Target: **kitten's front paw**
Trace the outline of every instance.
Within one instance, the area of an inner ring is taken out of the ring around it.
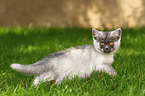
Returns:
[[[116,77],[117,73],[114,71],[110,71],[108,74]]]

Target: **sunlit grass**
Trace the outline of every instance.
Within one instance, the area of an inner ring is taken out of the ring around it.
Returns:
[[[139,28],[122,29],[123,33],[122,34],[122,41],[121,46],[119,50],[115,55],[115,60],[112,66],[113,66],[117,73],[117,78],[111,77],[107,74],[102,75],[97,72],[92,73],[92,75],[83,79],[77,77],[72,80],[64,80],[62,85],[55,85],[50,86],[50,82],[44,83],[37,87],[31,87],[33,80],[33,76],[26,76],[19,73],[15,71],[10,68],[10,64],[15,63],[29,64],[34,63],[42,59],[49,54],[55,52],[74,46],[79,45],[88,44],[92,44],[92,40],[91,29],[75,28],[22,28],[0,28],[0,86],[0,95],[5,95],[10,96],[16,95],[21,96],[25,95],[26,96],[40,96],[44,95],[48,96],[57,95],[74,95],[74,96],[78,95],[83,96],[81,95],[100,96],[112,95],[127,96],[144,96],[145,94],[145,50],[145,27]]]

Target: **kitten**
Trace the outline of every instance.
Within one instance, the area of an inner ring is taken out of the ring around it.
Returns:
[[[113,61],[114,53],[119,49],[121,37],[121,32],[122,34],[121,28],[119,28],[114,31],[105,32],[99,31],[95,29],[92,29],[93,41],[93,45],[88,45],[73,47],[69,49],[55,53],[53,53],[49,55],[45,58],[44,59],[33,64],[27,65],[16,64],[12,64],[11,67],[12,68],[22,73],[30,75],[34,75],[35,77],[34,82],[33,80],[33,85],[37,85],[41,82],[49,81],[54,80],[57,82],[55,83],[62,83],[60,82],[64,79],[62,78],[69,77],[67,78],[72,79],[77,75],[78,77],[82,77],[89,76],[94,70],[96,71],[100,71],[108,73],[110,75],[116,76],[116,72],[115,71],[111,65]]]

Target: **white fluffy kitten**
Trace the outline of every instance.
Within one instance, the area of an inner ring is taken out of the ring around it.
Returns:
[[[55,80],[57,84],[58,83],[61,83],[64,77],[68,77],[70,79],[74,78],[77,74],[78,77],[84,77],[90,75],[94,70],[98,71],[102,71],[107,73],[110,75],[116,76],[116,72],[115,71],[111,65],[113,61],[114,54],[118,49],[120,45],[121,35],[122,32],[120,27],[114,31],[105,32],[99,31],[95,29],[92,29],[93,41],[93,45],[89,45],[73,47],[69,49],[55,53],[53,53],[49,55],[45,58],[44,59],[33,64],[27,65],[16,64],[12,64],[11,67],[12,68],[22,73],[35,76],[35,80],[33,81],[33,85],[38,85],[40,82],[45,81]]]

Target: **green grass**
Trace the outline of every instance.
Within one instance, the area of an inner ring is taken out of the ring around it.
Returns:
[[[10,68],[10,64],[15,63],[29,64],[34,63],[42,59],[47,55],[51,53],[66,49],[72,46],[87,44],[92,44],[92,40],[91,29],[75,28],[0,28],[0,96],[11,96],[15,95],[22,96],[46,96],[51,95],[49,96],[58,95],[65,96],[72,95],[76,96],[77,95],[82,96],[82,95],[86,96],[90,95],[91,96],[144,96],[145,94],[145,27],[141,27],[143,28],[138,28],[122,29],[123,32],[122,37],[122,41],[121,46],[119,50],[115,55],[115,60],[112,66],[113,66],[117,73],[117,77],[110,77],[107,73],[102,76],[97,72],[92,73],[91,77],[88,77],[84,79],[81,79],[77,77],[72,80],[64,80],[62,85],[55,85],[50,86],[49,82],[44,83],[39,86],[35,88],[31,86],[33,80],[33,76],[26,76],[21,74]]]

